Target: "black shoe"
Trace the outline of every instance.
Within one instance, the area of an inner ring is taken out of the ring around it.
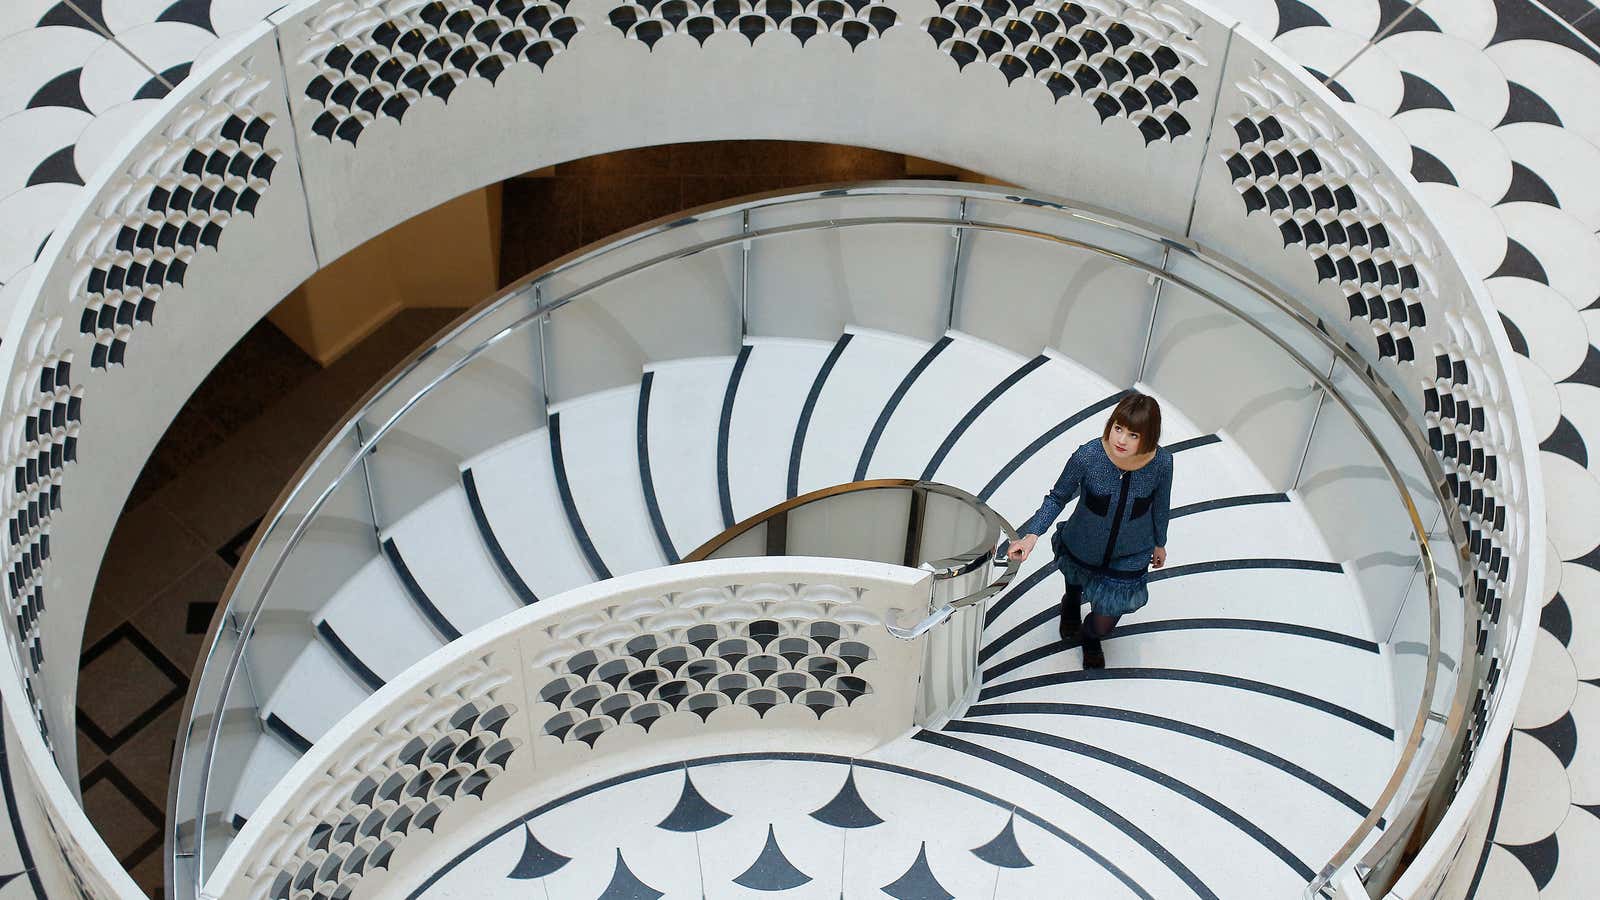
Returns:
[[[1082,627],[1082,614],[1081,603],[1079,595],[1064,595],[1062,599],[1059,632],[1062,643],[1070,644],[1077,639]]]
[[[1106,664],[1100,640],[1084,640],[1083,645],[1083,666],[1085,670],[1095,670],[1104,669]]]

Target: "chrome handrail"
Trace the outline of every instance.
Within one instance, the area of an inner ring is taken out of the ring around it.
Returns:
[[[792,511],[824,502],[832,498],[871,491],[894,490],[910,491],[913,496],[908,529],[920,532],[926,506],[916,501],[917,494],[937,494],[953,498],[984,518],[987,526],[985,537],[969,550],[946,557],[921,563],[920,567],[932,573],[935,584],[970,574],[989,564],[1002,537],[1015,541],[1018,533],[999,513],[975,495],[950,485],[926,480],[885,478],[857,481],[830,486],[799,495],[732,525],[684,557],[682,562],[694,562],[712,558],[722,548],[758,527],[782,520]],[[959,609],[982,602],[1008,587],[1020,569],[1020,561],[1006,558],[1002,575],[980,589],[943,604],[909,627],[886,621],[885,627],[892,636],[905,640],[912,640],[928,632]],[[917,565],[909,537],[903,563],[908,566]]]
[[[810,231],[893,225],[921,225],[1006,234],[1083,250],[1140,270],[1150,278],[1178,286],[1227,311],[1275,343],[1347,412],[1394,484],[1417,537],[1430,608],[1430,642],[1424,689],[1409,739],[1383,792],[1367,817],[1317,877],[1320,883],[1347,862],[1376,829],[1413,765],[1431,705],[1439,659],[1439,603],[1434,561],[1425,528],[1396,465],[1346,395],[1284,339],[1216,294],[1158,266],[1090,242],[998,222],[938,216],[871,216],[852,218],[836,217],[749,230],[692,244],[623,267],[554,298],[542,298],[526,313],[477,344],[416,391],[378,427],[301,514],[268,572],[242,625],[217,695],[225,705],[266,600],[284,564],[332,494],[405,415],[439,385],[492,348],[557,309],[601,287],[654,266],[732,245]],[[1446,491],[1444,472],[1390,390],[1377,380],[1366,361],[1316,327],[1321,320],[1291,299],[1280,297],[1245,274],[1239,266],[1193,242],[1097,209],[1006,189],[944,183],[882,182],[763,194],[730,204],[713,204],[632,230],[604,244],[576,251],[523,278],[467,314],[432,345],[411,358],[345,418],[304,473],[316,471],[360,419],[397,389],[402,380],[457,336],[512,301],[577,265],[674,229],[703,221],[702,213],[733,214],[821,199],[879,196],[920,196],[1008,201],[1137,236],[1169,252],[1184,254],[1232,279],[1294,320],[1368,389],[1405,436],[1445,511],[1455,502]],[[197,886],[204,878],[205,811],[220,732],[220,717],[213,716],[206,740],[194,815]],[[1393,817],[1366,859],[1406,838],[1434,784],[1419,782],[1400,816]],[[254,560],[253,550],[280,527],[290,504],[301,496],[300,483],[284,493],[237,570],[241,575]],[[1435,760],[1442,757],[1462,727],[1469,684],[1461,677]],[[1462,523],[1446,515],[1446,525],[1463,561],[1470,556]],[[174,765],[180,769],[189,737],[184,729]],[[234,596],[229,596],[216,615],[238,613]],[[181,817],[174,816],[166,838],[173,842]],[[190,690],[197,690],[205,673],[204,663]],[[206,658],[216,650],[216,628]],[[1446,767],[1433,768],[1435,782]]]

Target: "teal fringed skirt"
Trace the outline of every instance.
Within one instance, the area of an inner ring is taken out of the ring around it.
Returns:
[[[1061,572],[1069,585],[1081,587],[1094,613],[1105,616],[1122,616],[1142,608],[1149,601],[1146,583],[1150,551],[1113,559],[1111,565],[1104,569],[1082,563],[1069,553],[1057,552]]]

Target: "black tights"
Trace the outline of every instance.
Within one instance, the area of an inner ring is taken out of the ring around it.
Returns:
[[[1070,642],[1075,636],[1085,652],[1086,666],[1094,668],[1103,667],[1104,663],[1101,641],[1112,633],[1120,617],[1091,612],[1087,617],[1081,617],[1082,587],[1068,584],[1062,598],[1061,623],[1060,631],[1063,642]]]
[[[1106,637],[1112,632],[1121,616],[1104,615],[1091,612],[1083,624],[1081,631],[1081,635],[1084,640],[1093,640],[1097,641]]]

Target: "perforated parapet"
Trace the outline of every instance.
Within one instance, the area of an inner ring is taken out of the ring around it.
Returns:
[[[537,688],[534,698],[558,709],[544,718],[538,730],[564,742],[583,742],[593,747],[603,733],[620,725],[637,725],[647,732],[659,719],[679,711],[693,712],[706,722],[718,709],[738,705],[754,709],[761,716],[783,704],[799,704],[820,717],[875,692],[869,676],[859,669],[876,656],[860,633],[864,627],[880,623],[880,617],[860,604],[860,591],[828,584],[759,584],[725,586],[645,598],[548,627],[547,632],[557,641],[530,663]]]
[[[166,127],[125,160],[87,215],[87,226],[67,252],[72,268],[70,305],[80,334],[93,340],[88,365],[95,370],[123,364],[136,329],[152,323],[164,289],[183,282],[188,266],[203,250],[217,250],[224,230],[237,216],[253,214],[283,153],[265,146],[275,117],[253,104],[270,83],[238,72],[223,77],[172,117]],[[49,738],[36,686],[44,656],[38,625],[45,608],[44,570],[49,559],[51,515],[62,508],[65,468],[76,459],[85,388],[72,382],[75,354],[66,348],[62,316],[50,316],[31,324],[20,347],[18,372],[7,398],[3,440],[5,469],[12,475],[4,491],[6,596],[19,658],[25,662],[23,682],[42,732]]]
[[[702,46],[711,35],[723,31],[737,31],[753,44],[762,34],[782,32],[794,35],[804,45],[818,34],[837,34],[854,48],[879,37],[897,22],[898,15],[892,8],[872,0],[812,0],[808,4],[790,0],[641,0],[616,6],[608,14],[609,21],[626,36],[652,46],[667,34],[684,33],[694,37]]]
[[[471,77],[494,83],[507,68],[524,61],[542,68],[584,28],[581,21],[566,13],[567,0],[441,0],[420,3],[410,0],[364,0],[335,4],[309,24],[312,30],[301,62],[313,62],[319,71],[305,86],[302,93],[323,108],[311,123],[311,131],[325,139],[356,143],[363,130],[380,116],[401,122],[411,106],[429,97],[447,102],[452,92]]]
[[[1321,282],[1334,282],[1347,300],[1349,319],[1363,323],[1372,343],[1361,355],[1394,362],[1409,388],[1408,405],[1424,411],[1419,425],[1441,464],[1461,524],[1468,538],[1480,617],[1478,654],[1490,652],[1489,629],[1500,622],[1502,600],[1512,581],[1513,558],[1526,544],[1508,512],[1524,499],[1514,466],[1500,466],[1515,437],[1507,415],[1495,408],[1509,401],[1504,381],[1485,360],[1493,358],[1493,346],[1473,317],[1469,297],[1443,294],[1436,269],[1441,252],[1420,224],[1426,221],[1372,156],[1284,79],[1259,67],[1237,87],[1247,99],[1245,114],[1232,118],[1232,134],[1218,129],[1219,152],[1249,215],[1270,215],[1287,247],[1300,247],[1311,259]],[[1482,735],[1487,706],[1480,688],[1465,750],[1469,755]],[[1489,692],[1498,681],[1499,661],[1491,661]]]
[[[453,804],[470,798],[481,799],[491,783],[504,772],[523,742],[510,734],[507,724],[518,711],[510,702],[518,689],[509,670],[474,660],[463,667],[450,669],[439,684],[430,685],[342,754],[337,768],[316,778],[298,794],[281,822],[273,823],[275,851],[260,868],[252,871],[252,900],[306,900],[349,897],[373,870],[386,869],[407,837],[421,830],[432,831],[441,814]]]
[[[1188,134],[1193,126],[1179,109],[1199,94],[1190,72],[1207,64],[1190,36],[1200,24],[1166,3],[1137,0],[1087,0],[1078,3],[1055,0],[940,0],[940,13],[921,24],[939,47],[962,67],[982,61],[1002,71],[1009,83],[1028,77],[1044,83],[1058,102],[1071,95],[1093,105],[1103,121],[1118,116],[1136,125],[1147,143]]]

